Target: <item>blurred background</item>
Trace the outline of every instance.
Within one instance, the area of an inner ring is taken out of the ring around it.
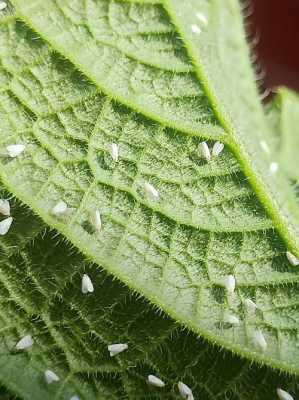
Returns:
[[[249,15],[248,20],[248,29],[252,40],[256,39],[256,43],[255,50],[258,56],[258,63],[265,76],[263,82],[264,88],[274,88],[279,85],[284,85],[299,91],[299,0],[247,0],[249,5],[246,11]]]

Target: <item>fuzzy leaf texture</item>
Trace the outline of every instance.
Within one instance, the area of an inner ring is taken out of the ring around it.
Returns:
[[[297,185],[299,180],[299,172],[297,150],[299,143],[298,125],[299,121],[299,98],[298,94],[291,90],[284,87],[280,87],[274,99],[266,106],[266,111],[267,117],[272,128],[270,140],[272,146],[276,149],[277,155],[277,160],[282,166],[284,172],[293,184]]]
[[[0,365],[0,383],[6,386],[0,387],[1,400],[12,400],[69,399],[76,394],[82,400],[180,400],[176,384],[182,380],[191,386],[196,400],[230,399],[235,400],[270,400],[274,398],[277,385],[285,388],[294,395],[299,395],[298,379],[264,368],[259,367],[210,345],[182,329],[173,321],[155,310],[146,301],[136,298],[129,289],[109,277],[93,264],[89,263],[53,232],[48,232],[36,216],[13,200],[11,209],[16,221],[6,238],[6,251],[1,252],[0,275],[1,342]],[[115,358],[109,358],[107,345],[121,339],[129,344],[129,350]],[[34,347],[24,352],[15,352],[14,347],[19,338],[30,333],[34,339]],[[88,272],[96,288],[95,293],[83,297],[81,291],[81,276]],[[154,373],[165,381],[165,388],[152,388],[146,384],[146,376]],[[52,369],[59,377],[60,381],[47,386],[44,380],[44,371]],[[18,248],[8,245],[17,236],[26,238]],[[23,225],[33,228],[24,234]],[[7,198],[7,193],[0,192]]]
[[[282,173],[270,174],[269,167],[273,157],[262,149],[260,142],[268,128],[256,91],[248,57],[238,4],[235,0],[190,2],[166,1],[162,4],[120,1],[23,1],[14,0],[18,15],[39,34],[33,33],[10,15],[1,21],[0,54],[2,66],[0,101],[2,119],[0,137],[2,154],[8,144],[26,143],[26,152],[14,159],[2,156],[0,173],[6,187],[31,208],[50,226],[58,230],[88,257],[163,309],[177,321],[209,340],[248,358],[294,373],[299,371],[298,322],[298,271],[288,263],[285,254],[288,248],[298,255],[298,206],[294,195]],[[200,155],[199,144],[205,138],[210,146],[218,139],[225,144],[225,151],[208,163]],[[237,290],[233,297],[227,295],[220,281],[229,274],[236,276]],[[209,22],[198,35],[190,30],[197,11],[204,13]],[[62,198],[73,212],[62,218],[54,217],[50,211]],[[99,234],[90,227],[90,216],[98,207],[101,211],[103,228]],[[262,353],[252,339],[255,330],[262,330],[267,342],[267,349]],[[145,197],[144,182],[152,183],[161,194],[158,202]],[[112,160],[108,146],[113,142],[119,143],[120,155],[118,163]],[[249,314],[244,306],[246,297],[256,302],[258,310],[254,316]],[[223,322],[227,314],[237,316],[241,323],[237,326],[228,326]],[[86,80],[78,71],[82,71],[91,81]]]

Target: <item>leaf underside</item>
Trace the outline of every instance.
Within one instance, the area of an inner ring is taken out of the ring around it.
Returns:
[[[299,256],[299,211],[295,196],[285,180],[283,174],[270,174],[268,169],[273,155],[264,153],[259,143],[268,130],[254,82],[246,45],[238,1],[202,0],[199,5],[196,0],[190,0],[186,4],[178,0],[166,0],[157,5],[131,3],[127,1],[104,0],[98,1],[69,0],[59,4],[55,1],[32,0],[26,2],[13,0],[21,17],[50,43],[57,50],[68,59],[110,97],[149,117],[161,125],[177,129],[182,133],[203,137],[213,140],[219,138],[231,148],[271,218],[277,230],[288,242],[290,248]],[[207,26],[201,26],[202,35],[192,33],[193,22],[198,23],[197,11],[202,12],[209,21]],[[173,53],[189,65],[188,71],[172,58]]]
[[[271,132],[273,132],[271,139],[272,142],[277,154],[277,160],[282,167],[284,172],[293,184],[297,184],[299,180],[299,172],[297,151],[299,144],[298,126],[299,118],[299,98],[298,94],[289,89],[282,87],[278,91],[274,99],[267,105],[266,110],[267,117],[272,128]]]
[[[10,15],[2,19],[0,29],[1,86],[0,97],[1,116],[0,149],[4,155],[7,144],[26,143],[26,151],[16,159],[1,158],[1,176],[5,186],[38,214],[49,226],[58,230],[89,259],[102,266],[185,326],[209,340],[252,360],[260,361],[289,372],[299,373],[298,327],[298,272],[285,259],[287,247],[295,250],[297,205],[281,174],[274,179],[267,171],[270,160],[256,148],[257,138],[248,139],[248,127],[266,127],[261,114],[255,122],[235,110],[230,117],[237,126],[235,137],[220,108],[215,110],[215,102],[189,57],[194,44],[187,46],[183,26],[180,38],[162,5],[109,1],[87,1],[85,9],[82,1],[47,2],[29,1],[23,4],[14,0],[20,15],[51,43],[52,48],[21,22]],[[28,314],[41,318],[40,332],[50,332],[56,342],[70,340],[70,321],[77,323],[78,314],[93,346],[100,346],[91,324],[97,324],[97,303],[102,296],[87,299],[93,303],[85,309],[80,292],[76,293],[73,285],[79,285],[80,270],[73,258],[62,270],[63,295],[57,295],[54,316],[42,318],[28,299]],[[200,156],[199,145],[204,138],[211,146],[217,138],[226,144],[224,152],[208,163]],[[102,363],[96,359],[86,360],[84,368],[72,354],[62,354],[62,366],[66,357],[72,371],[90,375],[89,368]],[[74,212],[62,219],[51,216],[52,207],[62,198]],[[237,282],[236,294],[231,300],[220,283],[227,274],[234,274]],[[252,342],[252,332],[261,328],[268,343],[266,353],[261,353]],[[97,207],[102,212],[103,228],[100,233],[93,232],[89,223],[90,216]],[[151,182],[161,194],[157,203],[145,198],[144,182]],[[71,308],[64,334],[55,331],[63,325],[60,311],[62,303]],[[222,324],[225,313],[236,315],[242,323],[236,328]],[[243,304],[245,298],[253,299],[259,308],[255,316],[248,315]],[[108,146],[113,142],[119,143],[120,157],[119,162],[112,162]],[[243,109],[259,110],[246,76],[242,81],[248,85],[250,103]],[[178,15],[176,2],[168,1],[166,7],[172,16]],[[224,105],[226,95],[219,90],[219,83],[215,78],[214,88]],[[90,357],[101,357],[106,353],[89,348]],[[97,281],[98,268],[92,263],[90,273]],[[149,352],[145,341],[139,343],[139,352]],[[214,13],[223,11],[220,3],[215,0]],[[62,347],[65,351],[76,350],[67,341]],[[232,16],[236,12],[236,2],[229,1]],[[35,258],[45,252],[34,246]],[[82,70],[94,83],[87,81],[78,70]],[[156,319],[154,314],[146,319],[148,324]],[[41,272],[34,283],[41,285]],[[142,364],[141,370],[146,372],[150,366]],[[191,52],[192,59],[196,65],[197,55]],[[116,398],[121,398],[117,391],[120,385],[116,382]],[[252,158],[250,152],[256,152],[260,157]],[[283,201],[281,213],[275,212]],[[49,251],[53,251],[53,243],[48,243]],[[131,362],[137,358],[132,350]],[[281,186],[286,188],[281,199]],[[77,338],[78,352],[82,355]]]
[[[25,400],[54,399],[67,399],[76,394],[82,399],[137,400],[176,400],[180,398],[176,385],[179,380],[186,382],[192,389],[196,399],[210,400],[227,398],[232,400],[273,399],[278,384],[294,394],[299,393],[298,380],[294,377],[284,376],[265,367],[259,367],[210,345],[180,327],[161,312],[157,313],[150,304],[132,294],[129,289],[109,277],[93,264],[88,262],[55,234],[46,230],[38,218],[14,201],[11,208],[14,216],[26,215],[23,225],[15,223],[6,238],[10,242],[18,234],[23,234],[22,225],[39,227],[28,232],[22,247],[15,248],[7,247],[0,257],[0,329],[1,341],[0,364],[0,381],[8,387],[11,392]],[[120,340],[129,344],[129,350],[113,359],[108,356],[107,345]],[[28,333],[34,337],[34,347],[24,352],[17,352],[13,349],[17,341]],[[96,287],[95,294],[83,296],[81,292],[81,278],[83,273],[88,273]],[[146,383],[146,376],[153,373],[165,381],[166,385],[164,389],[152,389]],[[46,386],[43,376],[45,369],[52,369],[61,379],[58,383]],[[4,390],[0,397],[8,400],[17,399]]]

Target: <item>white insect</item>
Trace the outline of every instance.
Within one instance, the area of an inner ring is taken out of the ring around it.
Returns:
[[[277,394],[280,400],[294,400],[294,398],[287,392],[279,388],[277,388]]]
[[[260,330],[257,330],[253,332],[252,337],[253,342],[255,346],[261,350],[263,352],[265,352],[267,348],[267,343],[263,334]]]
[[[10,216],[10,204],[8,200],[4,199],[0,199],[0,213],[6,216]]]
[[[52,209],[52,214],[57,215],[55,216],[60,216],[67,213],[68,209],[68,207],[66,203],[64,201],[60,200]]]
[[[100,231],[102,227],[101,215],[99,210],[95,210],[95,211],[91,217],[91,222],[94,227],[97,231]]]
[[[194,400],[193,394],[191,389],[185,384],[183,382],[179,382],[178,385],[178,389],[180,394],[183,399],[188,400]]]
[[[54,372],[50,370],[46,370],[44,374],[44,377],[47,384],[50,384],[54,382],[58,382],[60,379]]]
[[[201,30],[199,26],[195,24],[193,24],[192,26],[191,24],[191,29],[193,33],[198,34],[202,33],[201,32]]]
[[[145,182],[144,185],[145,192],[147,197],[151,200],[155,201],[159,200],[160,195],[159,194],[159,193],[154,186],[147,182]]]
[[[76,395],[75,395],[71,397],[70,400],[80,400],[80,398]]]
[[[278,170],[279,166],[277,162],[272,162],[270,165],[269,169],[272,174],[276,174],[276,173]]]
[[[197,11],[196,16],[200,22],[201,22],[205,25],[209,24],[208,23],[207,17],[203,14],[199,12],[198,13]]]
[[[34,342],[31,335],[26,335],[20,340],[19,341],[16,345],[16,349],[19,350],[24,350],[31,347],[32,346]]]
[[[298,266],[299,264],[299,260],[296,256],[291,253],[292,252],[287,251],[286,254],[287,258],[291,265],[296,266]]]
[[[262,149],[265,153],[270,154],[270,150],[268,145],[263,139],[261,142],[260,140],[260,145]]]
[[[222,152],[224,148],[224,144],[218,141],[213,145],[212,154],[213,155],[211,156],[216,157]]]
[[[128,344],[124,344],[120,343],[118,344],[114,344],[108,345],[108,350],[110,354],[111,358],[112,357],[128,349]]]
[[[228,275],[224,277],[223,277],[221,281],[221,283],[226,289],[228,293],[229,294],[233,294],[235,290],[236,283],[235,278],[233,275]]]
[[[206,142],[202,142],[201,144],[200,142],[201,149],[201,153],[204,158],[208,161],[212,160],[211,159],[211,155],[210,150]]]
[[[235,316],[230,314],[226,314],[223,319],[225,323],[228,323],[232,325],[239,325],[240,323],[239,318]]]
[[[109,146],[110,154],[113,160],[113,161],[117,162],[119,158],[119,148],[118,144],[114,143],[111,143]]]
[[[0,11],[4,10],[7,6],[7,3],[3,1],[0,1]]]
[[[11,158],[14,158],[20,155],[25,149],[25,145],[21,144],[17,144],[13,145],[9,145],[6,147],[8,154]]]
[[[254,314],[255,312],[258,307],[255,302],[253,302],[250,298],[249,300],[248,298],[244,300],[244,303],[246,307],[246,309],[249,313]]]
[[[82,282],[81,287],[82,293],[85,294],[94,292],[94,289],[93,284],[90,278],[87,274],[84,274],[82,278]]]
[[[162,380],[157,377],[153,375],[148,375],[148,379],[147,380],[149,384],[156,387],[160,387],[160,388],[165,386],[165,384]]]
[[[9,230],[12,224],[13,220],[13,218],[12,217],[8,217],[0,222],[0,235],[6,235]]]

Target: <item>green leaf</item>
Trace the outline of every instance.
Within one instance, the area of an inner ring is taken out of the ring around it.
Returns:
[[[297,159],[297,151],[299,144],[298,124],[299,120],[299,99],[298,94],[291,90],[283,87],[281,87],[272,101],[266,108],[267,117],[272,127],[272,132],[274,133],[272,141],[276,148],[278,161],[289,179],[293,182],[299,182],[299,169]]]
[[[8,392],[6,388],[4,387],[0,387],[0,391],[1,399],[4,400],[21,400],[19,399],[15,396]]]
[[[103,399],[116,400],[179,400],[177,384],[181,379],[192,388],[195,399],[213,400],[226,398],[248,400],[273,400],[278,384],[294,395],[299,395],[298,379],[257,366],[212,346],[181,328],[161,312],[157,313],[149,303],[133,295],[130,290],[111,278],[93,264],[87,262],[64,241],[41,226],[40,233],[33,232],[24,245],[15,249],[9,256],[1,254],[0,273],[0,314],[1,326],[0,381],[3,386],[0,390],[1,398],[9,400],[15,399],[14,395],[19,396],[18,400],[67,399],[76,394],[83,400]],[[120,340],[129,343],[129,350],[113,358],[109,357],[107,345]],[[31,334],[35,340],[32,348],[22,352],[13,351],[15,345],[25,334]],[[93,294],[83,296],[81,292],[81,281],[83,273],[88,273],[96,288]],[[11,208],[13,216],[25,213],[33,225],[41,225],[40,221],[17,202],[13,202]],[[146,384],[147,375],[154,373],[166,382],[165,388],[153,389]],[[47,386],[43,377],[46,369],[51,369],[59,376],[60,381]],[[21,224],[14,224],[6,237],[10,239],[22,233]]]
[[[0,389],[1,398],[11,400],[16,399],[15,394],[25,399],[36,399],[41,398],[52,399],[53,392],[45,391],[45,385],[41,378],[46,365],[50,365],[49,357],[54,349],[50,347],[51,342],[43,343],[44,336],[49,335],[40,331],[44,328],[39,314],[41,301],[43,295],[40,284],[34,274],[32,250],[37,244],[37,249],[45,245],[45,227],[39,219],[14,199],[10,199],[11,213],[14,219],[13,223],[8,233],[1,239],[0,272],[0,333],[1,337],[0,354],[0,382],[4,385]],[[39,338],[36,348],[30,355],[15,351],[15,346],[19,339],[29,332],[33,334],[38,329]],[[61,388],[60,393],[70,396],[73,389],[67,381]],[[7,198],[8,194],[1,190],[0,198]],[[59,365],[59,352],[55,356],[56,365]],[[48,255],[44,250],[45,259],[46,261]],[[53,245],[52,253],[57,249]],[[36,267],[40,268],[40,264],[36,263]]]
[[[26,151],[16,159],[3,158],[0,172],[6,187],[41,216],[47,224],[61,232],[87,256],[145,296],[179,322],[210,340],[250,359],[260,361],[287,371],[298,373],[299,361],[297,322],[298,271],[287,262],[285,255],[287,249],[297,252],[296,242],[298,238],[296,225],[298,209],[295,199],[282,174],[272,177],[268,170],[271,159],[262,154],[256,135],[258,128],[267,129],[249,77],[245,77],[247,101],[232,102],[228,118],[222,109],[229,107],[229,82],[223,81],[227,88],[222,94],[218,89],[221,74],[215,77],[212,66],[210,80],[205,75],[206,67],[200,66],[195,52],[196,42],[188,36],[176,2],[168,2],[167,7],[185,42],[180,42],[166,11],[161,5],[103,1],[86,3],[93,9],[84,9],[81,1],[57,3],[34,1],[24,3],[14,0],[18,10],[56,49],[69,58],[95,82],[97,87],[86,81],[72,65],[63,60],[32,33],[11,18],[2,22],[0,37],[0,55],[3,69],[0,102],[3,119],[1,124],[0,141],[3,152],[9,143],[26,143]],[[240,31],[241,27],[235,0],[227,8],[214,0],[209,17],[214,28],[223,17],[241,42],[241,56],[246,51]],[[223,154],[208,163],[200,156],[199,143],[206,137],[210,146],[219,138],[226,144]],[[235,274],[238,289],[234,297],[228,296],[221,282],[228,274]],[[62,198],[71,209],[73,214],[60,218],[54,217],[51,210]],[[100,233],[90,230],[90,216],[98,207],[101,211],[103,228]],[[144,182],[151,182],[159,191],[161,200],[153,202],[144,195]],[[253,342],[253,333],[260,328],[269,344],[263,354]],[[85,29],[89,18],[96,17],[102,38],[95,40],[91,29]],[[173,59],[179,54],[172,71],[164,69],[166,56],[155,56],[155,48],[158,53],[168,52]],[[120,157],[119,162],[113,162],[107,146],[113,142],[119,143]],[[246,298],[254,300],[259,308],[255,316],[250,316],[243,305]],[[233,327],[222,322],[228,313],[240,319],[240,325]],[[190,63],[183,47],[191,54],[194,64]],[[129,49],[128,42],[139,43],[143,44]],[[114,100],[99,92],[99,87],[105,90]],[[249,110],[258,117],[252,123]],[[151,65],[146,57],[148,50],[150,46]],[[107,6],[111,23],[107,27]],[[193,72],[186,72],[186,62]],[[211,79],[216,87],[212,91]],[[212,28],[210,41],[215,34]],[[222,22],[223,31],[228,27]],[[234,31],[234,20],[238,29]]]
[[[49,42],[53,47],[70,60],[106,94],[137,111],[161,123],[186,133],[215,140],[220,139],[232,150],[279,232],[285,237],[293,251],[299,256],[299,212],[295,197],[283,178],[279,174],[274,177],[268,173],[272,155],[265,155],[260,145],[267,128],[257,93],[249,61],[247,46],[245,42],[238,0],[214,0],[210,2],[202,0],[199,6],[197,0],[188,1],[187,5],[180,0],[165,0],[156,5],[131,3],[127,1],[104,0],[98,1],[68,0],[59,5],[54,1],[33,0],[27,1],[13,0],[21,17]],[[179,54],[189,66],[190,71],[185,71],[168,57],[169,52]],[[195,16],[200,11],[208,20],[207,27]],[[192,33],[192,27],[195,23],[202,30],[201,34]],[[166,67],[163,58],[168,60]]]

